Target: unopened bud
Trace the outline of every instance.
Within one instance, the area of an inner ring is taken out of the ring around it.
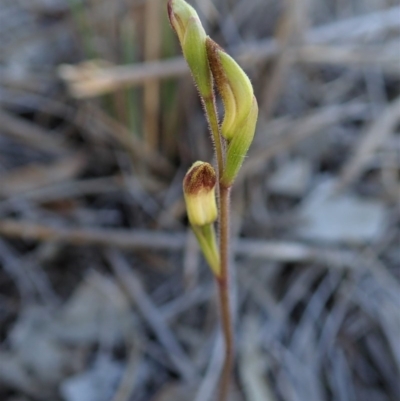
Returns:
[[[206,34],[195,9],[183,0],[168,0],[168,14],[171,25],[177,34],[181,45],[184,56],[188,64],[195,82],[202,97],[207,97],[212,96],[212,81],[210,69],[208,64],[206,48]]]
[[[247,118],[253,103],[253,89],[250,80],[235,60],[231,57],[216,43],[211,39],[207,37],[206,42],[207,52],[209,63],[216,86],[224,104],[224,118],[221,128],[221,133],[229,142],[236,135],[244,119]]]
[[[216,174],[214,169],[209,163],[198,161],[197,160],[188,171],[183,181],[183,191],[189,220],[191,225],[196,226],[202,226],[213,223],[217,218],[218,214],[215,196]]]

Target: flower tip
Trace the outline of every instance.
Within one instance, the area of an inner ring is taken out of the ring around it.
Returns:
[[[208,50],[216,52],[220,51],[225,52],[226,52],[223,48],[222,46],[217,43],[212,39],[208,36],[207,35],[206,42],[206,43]]]
[[[213,167],[209,163],[198,161],[189,169],[183,181],[183,189],[188,217],[192,226],[202,226],[213,223],[217,218],[217,210],[215,196],[215,187],[217,179],[215,171]]]
[[[208,63],[205,45],[206,34],[196,11],[193,7],[184,0],[169,0],[167,4],[168,14],[171,26],[177,35],[185,58],[188,64],[200,94],[204,98],[210,96],[212,92],[212,85],[211,74]]]
[[[167,7],[168,17],[171,24],[173,27],[172,22],[173,15],[172,4],[173,0],[169,0],[167,4]]]
[[[188,171],[184,179],[183,186],[185,194],[192,195],[197,195],[198,193],[203,191],[206,192],[213,190],[216,184],[216,174],[214,168],[210,164],[205,162],[197,161],[192,166]]]
[[[197,14],[194,8],[187,3],[186,1],[182,0],[169,0],[167,4],[167,9],[169,20],[174,30],[180,29],[184,30],[188,23],[191,18],[198,18]]]
[[[182,23],[182,20],[177,12],[176,7],[177,9],[176,0],[169,0],[167,4],[167,9],[169,21],[172,28],[178,36],[180,40],[182,40],[184,33],[184,27]],[[178,7],[179,9],[179,4]]]
[[[217,85],[222,86],[227,84],[227,80],[220,60],[220,53],[226,53],[224,49],[207,35],[206,42],[206,47],[207,55],[210,67]]]

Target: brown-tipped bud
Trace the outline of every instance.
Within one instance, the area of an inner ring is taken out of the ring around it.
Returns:
[[[213,223],[217,218],[218,214],[215,196],[215,188],[217,177],[214,169],[209,163],[198,161],[197,160],[188,171],[183,181],[183,189],[186,205],[188,217],[191,225],[196,226],[202,226]]]
[[[168,14],[171,25],[177,34],[181,45],[184,56],[188,64],[195,82],[202,97],[207,97],[212,96],[212,80],[207,58],[206,46],[205,42],[206,38],[206,34],[195,9],[183,0],[168,0]]]

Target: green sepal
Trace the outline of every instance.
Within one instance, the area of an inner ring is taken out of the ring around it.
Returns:
[[[206,36],[205,32],[198,18],[191,18],[187,24],[182,47],[183,53],[191,71],[193,78],[202,97],[207,97],[212,96],[212,77],[208,62],[205,44]]]
[[[183,0],[168,0],[168,14],[171,25],[178,36],[183,53],[191,71],[193,78],[201,96],[204,98],[213,97],[212,80],[211,72],[208,63],[206,47],[206,34],[196,11],[193,7]]]
[[[231,186],[233,183],[240,169],[247,154],[249,148],[253,140],[258,116],[258,106],[255,98],[253,95],[253,102],[249,113],[245,119],[242,122],[237,130],[234,134],[232,140],[228,142],[226,161],[225,167],[221,181],[226,186]]]
[[[217,244],[216,238],[215,229],[213,224],[208,224],[203,226],[192,226],[192,229],[196,237],[201,250],[214,275],[218,278],[220,275],[220,259]]]

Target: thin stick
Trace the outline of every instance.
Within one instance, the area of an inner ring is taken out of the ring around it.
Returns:
[[[68,82],[70,91],[74,97],[81,98],[95,97],[122,88],[138,86],[155,79],[164,79],[188,74],[189,70],[182,56],[160,61],[150,61],[146,63],[131,65],[124,65],[102,68],[92,74],[89,80],[87,75],[75,75],[81,67],[61,66],[59,70],[60,77]],[[305,34],[305,44],[309,45],[327,43],[344,39],[355,41],[361,38],[381,36],[390,31],[398,31],[398,16],[400,7],[393,7],[385,10],[331,23],[311,29]],[[251,66],[258,62],[265,61],[274,57],[279,53],[280,49],[279,43],[273,38],[268,38],[257,42],[247,43],[232,50],[232,54],[236,54],[242,65]],[[379,58],[375,58],[375,63],[379,62]]]
[[[129,297],[135,304],[142,316],[146,321],[149,326],[153,330],[159,341],[166,351],[177,372],[188,382],[192,382],[197,379],[198,374],[195,368],[166,322],[158,309],[146,292],[139,278],[131,268],[125,257],[119,252],[115,250],[109,250],[106,254],[111,266],[119,280],[127,292]]]
[[[229,248],[229,230],[230,196],[230,187],[227,187],[220,183],[220,222],[219,226],[220,234],[220,245],[221,274],[218,279],[218,283],[222,329],[225,342],[225,357],[223,369],[221,374],[219,392],[219,401],[226,401],[228,396],[234,360],[234,348],[233,329],[230,296]]]
[[[55,242],[80,246],[110,246],[121,249],[131,250],[142,249],[178,251],[184,249],[187,239],[186,233],[181,232],[165,232],[153,230],[123,229],[86,228],[56,227],[25,220],[10,219],[2,218],[0,222],[0,235],[9,238],[16,238],[22,240],[30,240],[44,242]],[[236,255],[255,259],[282,262],[315,262],[331,268],[345,268],[358,270],[365,266],[371,265],[371,261],[355,251],[332,247],[311,246],[298,242],[270,241],[255,239],[239,239],[233,249]]]

